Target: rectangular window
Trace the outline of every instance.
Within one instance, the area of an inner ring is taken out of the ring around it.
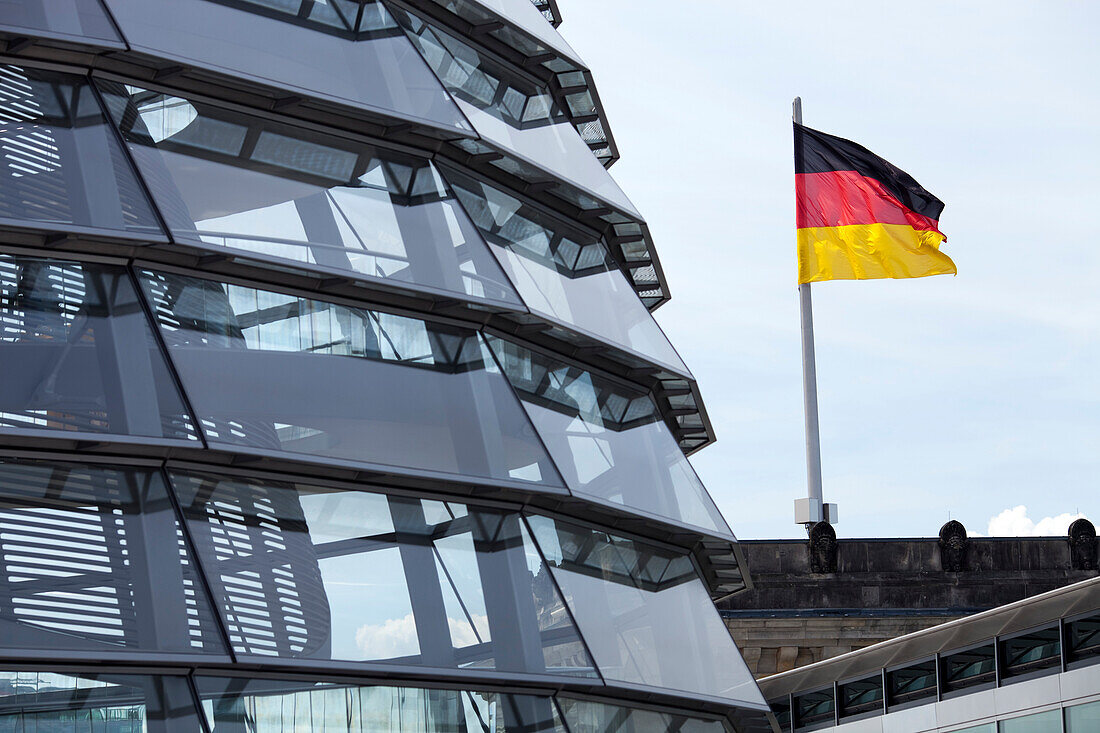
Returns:
[[[941,657],[941,676],[944,692],[952,692],[982,686],[993,686],[996,681],[995,657],[994,646],[989,644],[948,654]]]
[[[1029,674],[1043,670],[1060,669],[1061,663],[1060,627],[1056,624],[1046,628],[1006,638],[1000,639],[1003,673],[1007,677],[1014,677]]]
[[[1062,733],[1062,710],[1051,710],[1046,712],[998,721],[998,733]]]
[[[1087,704],[1067,707],[1064,711],[1065,715],[1066,733],[1095,733],[1100,730],[1100,701]]]
[[[832,686],[819,690],[802,693],[793,697],[793,703],[795,719],[795,731],[812,730],[833,725],[835,721],[835,705],[834,692]]]
[[[1070,663],[1077,662],[1089,662],[1096,661],[1100,655],[1100,615],[1094,615],[1088,617],[1067,621],[1065,625],[1066,632],[1067,658]]]
[[[934,659],[897,669],[887,671],[888,697],[888,705],[892,707],[906,704],[935,697],[937,693],[937,683],[936,664]]]
[[[876,714],[883,714],[883,690],[881,673],[858,680],[842,683],[838,687],[839,716],[841,719],[865,716]]]

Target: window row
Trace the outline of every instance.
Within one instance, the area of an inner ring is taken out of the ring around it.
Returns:
[[[0,732],[47,731],[54,733],[194,733],[201,730],[244,733],[277,733],[294,729],[324,733],[369,733],[380,731],[395,733],[631,733],[638,731],[693,733],[725,733],[731,730],[726,721],[626,707],[563,695],[553,697],[465,690],[451,690],[219,676],[188,676],[0,670]]]
[[[331,670],[446,674],[521,675],[656,690],[761,709],[765,705],[687,554],[559,518],[360,489],[183,470],[5,459],[0,462],[0,656],[25,660],[66,658],[66,652],[120,660],[143,658],[229,661]]]
[[[784,730],[811,731],[856,719],[875,716],[916,705],[925,704],[1079,666],[1100,662],[1100,614],[1092,614],[1062,620],[1046,626],[996,638],[983,643],[939,654],[932,658],[883,670],[863,678],[843,681],[832,687],[797,693],[788,700],[773,701],[772,705]],[[1003,731],[1017,731],[1009,725]],[[985,732],[984,726],[973,730]]]
[[[611,152],[589,76],[556,31],[524,0],[511,0],[487,10],[484,3],[441,3],[457,17],[489,19],[476,25],[493,27],[488,36],[523,55],[506,63],[475,47],[424,14],[378,0],[332,0],[322,3],[299,0],[104,0],[126,41],[118,36],[98,0],[65,3],[26,0],[0,17],[0,30],[113,48],[127,48],[156,60],[155,65],[171,63],[231,77],[302,98],[359,109],[377,118],[408,121],[432,135],[448,139],[478,136],[560,182],[566,198],[596,197],[599,206],[608,205],[635,220],[641,218],[593,152],[608,158]],[[553,121],[553,134],[509,135]],[[477,119],[483,115],[504,122],[507,131]],[[551,138],[557,142],[555,150],[540,150],[538,146]],[[551,78],[560,91],[557,99],[551,92]]]
[[[174,273],[0,253],[0,361],[6,377],[0,384],[0,432],[132,436],[192,444],[199,441],[221,449],[456,481],[567,493],[724,537],[733,536],[647,393],[497,337],[462,327]]]
[[[0,148],[6,153],[0,166],[0,224],[96,233],[154,242],[167,241],[161,220],[174,243],[318,274],[386,284],[489,305],[507,311],[531,311],[552,322],[603,341],[679,375],[691,376],[598,235],[539,211],[501,189],[425,159],[131,85],[0,64]],[[119,144],[108,118],[119,128],[125,148]]]

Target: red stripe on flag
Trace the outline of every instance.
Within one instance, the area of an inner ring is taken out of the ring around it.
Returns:
[[[917,213],[905,206],[877,180],[863,176],[854,171],[834,171],[830,172],[796,174],[797,228],[875,224],[873,223],[907,225],[916,230],[939,231],[937,221]]]

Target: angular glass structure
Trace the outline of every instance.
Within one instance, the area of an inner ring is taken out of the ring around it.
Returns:
[[[684,454],[713,440],[694,377],[650,313],[667,296],[646,226],[605,168],[617,157],[589,71],[535,1],[497,0],[0,0],[0,265],[0,702],[6,729],[132,733],[281,733],[285,731],[448,733],[758,732],[774,721],[713,604],[749,583],[738,542]],[[1045,639],[1020,638],[1020,665],[1046,665]]]

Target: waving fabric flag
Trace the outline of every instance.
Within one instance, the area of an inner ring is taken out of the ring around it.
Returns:
[[[852,141],[830,135],[794,123],[799,283],[844,279],[910,278],[957,273],[953,261],[938,248],[946,238],[937,226],[944,204],[906,173]]]

